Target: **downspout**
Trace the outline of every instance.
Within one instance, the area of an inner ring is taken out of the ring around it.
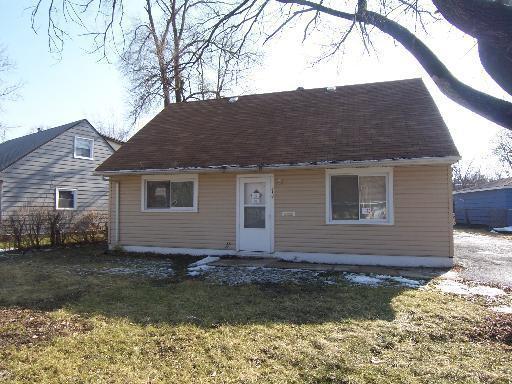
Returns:
[[[110,235],[109,242],[110,248],[117,246],[119,242],[119,208],[120,204],[119,183],[118,181],[111,181],[111,190],[113,194],[113,208],[114,212],[110,211],[112,216],[111,217],[112,228],[110,231]]]
[[[115,184],[116,188],[115,195],[115,236],[116,244],[118,244],[120,240],[120,227],[119,229],[120,221],[119,213],[120,205],[120,185],[119,181],[116,181]]]

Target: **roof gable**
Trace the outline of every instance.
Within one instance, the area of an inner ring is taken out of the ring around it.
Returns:
[[[142,170],[159,170],[232,166],[243,167],[281,164],[356,161],[434,157],[459,156],[446,126],[435,104],[422,81],[418,79],[397,81],[337,87],[334,91],[324,88],[252,95],[212,100],[173,104],[162,111],[98,168],[98,171]]]
[[[65,124],[60,126],[37,132],[24,136],[10,140],[0,144],[0,172],[43,145],[47,143],[71,128],[83,122],[86,122],[90,125],[86,120],[81,120]]]

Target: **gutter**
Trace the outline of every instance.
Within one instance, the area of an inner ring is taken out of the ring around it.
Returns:
[[[248,166],[228,165],[201,167],[179,167],[164,169],[143,169],[104,171],[95,171],[94,174],[106,176],[117,175],[163,174],[192,173],[205,173],[248,172],[258,172],[264,170],[283,170],[304,169],[333,168],[360,167],[377,166],[379,167],[401,165],[422,165],[445,164],[453,164],[460,160],[461,156],[447,156],[445,157],[429,157],[406,159],[387,159],[381,160],[349,161],[326,161],[305,163],[287,164],[252,165]]]

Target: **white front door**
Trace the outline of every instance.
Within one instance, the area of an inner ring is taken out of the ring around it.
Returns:
[[[274,219],[273,206],[273,187],[272,183],[273,179],[272,175],[259,175],[257,176],[240,176],[238,179],[238,203],[238,218],[237,222],[238,228],[237,232],[238,248],[239,251],[257,252],[273,252],[273,224]]]

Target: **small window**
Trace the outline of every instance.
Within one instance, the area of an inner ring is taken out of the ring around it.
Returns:
[[[56,188],[56,209],[62,210],[66,209],[68,210],[72,210],[76,209],[77,205],[76,196],[76,189],[66,189]]]
[[[333,170],[327,172],[327,222],[333,224],[392,224],[392,172],[389,170],[376,170],[362,169],[349,171]]]
[[[197,176],[184,176],[180,175],[168,178],[152,177],[143,178],[143,199],[142,210],[147,211],[197,211]]]
[[[84,159],[88,159],[92,160],[93,158],[93,154],[94,140],[92,139],[79,137],[75,137],[74,148],[74,157],[77,158]]]

